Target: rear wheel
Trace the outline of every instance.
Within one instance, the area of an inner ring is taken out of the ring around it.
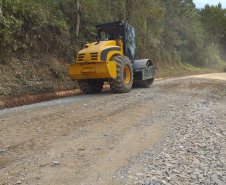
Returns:
[[[134,82],[133,87],[134,87],[149,88],[153,83],[154,82],[154,78],[149,78],[151,79],[141,80],[134,80]],[[150,68],[148,67],[153,66],[153,62],[150,60],[149,59],[147,65],[146,63],[147,66],[145,67]]]
[[[112,61],[115,61],[117,66],[117,76],[115,79],[111,79],[110,82],[110,86],[111,90],[115,93],[126,93],[130,91],[132,87],[133,81],[133,70],[132,65],[128,57],[124,56],[117,56],[113,58],[112,57]]]
[[[103,88],[103,81],[99,79],[89,79],[87,80],[78,80],[78,82],[80,89],[84,92],[82,93],[88,94],[92,94],[101,92],[101,91]]]

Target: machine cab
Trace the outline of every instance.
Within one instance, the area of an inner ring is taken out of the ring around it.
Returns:
[[[127,23],[126,22],[118,21],[116,22],[109,23],[98,25],[96,25],[97,31],[98,29],[97,35],[97,39],[98,37],[99,41],[104,40],[114,40],[121,39],[123,43],[123,51],[125,56],[129,57],[132,63],[136,60],[136,52],[135,33],[135,29]]]

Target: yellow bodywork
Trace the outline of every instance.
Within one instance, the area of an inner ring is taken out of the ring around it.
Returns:
[[[116,40],[102,41],[97,44],[97,42],[85,45],[85,48],[78,52],[77,57],[77,63],[68,65],[69,71],[70,76],[72,80],[87,79],[95,79],[112,78],[116,78],[117,76],[117,69],[116,62],[112,61],[111,60],[112,57],[119,55],[123,55],[123,45],[122,41],[118,39],[119,40]]]

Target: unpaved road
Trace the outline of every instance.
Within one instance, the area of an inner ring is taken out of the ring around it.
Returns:
[[[190,77],[202,78],[213,79],[226,80],[226,73],[213,73],[212,74],[208,74],[198,75],[192,76]]]
[[[186,119],[194,124],[199,122],[192,122],[195,110],[201,108],[196,104],[207,100],[214,108],[215,112],[211,113],[215,120],[219,118],[224,134],[226,123],[226,82],[222,80],[192,78],[172,79],[155,82],[151,89],[132,89],[131,93],[123,94],[114,94],[110,91],[105,91],[99,94],[93,95],[84,95],[10,109],[0,110],[0,184],[101,184],[105,185],[110,184],[151,184],[132,175],[143,169],[144,165],[141,161],[142,152],[148,149],[155,153],[149,155],[148,159],[162,151],[165,142],[173,141],[174,135],[168,137],[165,128],[171,128],[180,133],[178,129],[175,125],[179,123],[183,123]],[[156,183],[185,184],[196,183],[194,176],[183,181],[176,175],[174,180],[168,173],[168,181],[165,176],[161,179],[157,179]],[[219,173],[215,180],[223,183],[226,178],[226,170],[225,166],[226,156],[226,149],[221,147],[225,154]],[[215,183],[211,176],[204,176],[203,182]],[[223,139],[220,143],[226,146],[226,135],[222,135]],[[154,173],[155,177],[148,173],[148,178],[160,178]],[[209,115],[206,119],[212,119]],[[153,164],[149,160],[148,164]],[[173,170],[172,174],[177,171]],[[179,152],[180,148],[176,148]]]

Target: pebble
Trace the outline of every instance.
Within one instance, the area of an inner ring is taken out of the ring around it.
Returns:
[[[57,161],[52,161],[52,164],[54,165],[58,165],[61,164]]]
[[[172,172],[178,174],[180,173],[178,170],[174,169],[173,168]]]
[[[16,183],[17,184],[21,184],[23,182],[21,180],[17,180]]]
[[[146,125],[149,123],[160,123],[159,119],[167,123],[162,131],[164,138],[153,146],[142,152],[136,157],[131,159],[129,167],[126,168],[127,171],[133,171],[134,176],[128,175],[126,176],[125,171],[121,170],[124,176],[122,184],[131,184],[129,179],[139,178],[139,181],[136,180],[132,183],[137,184],[153,185],[162,184],[176,184],[180,185],[187,184],[207,184],[226,185],[226,142],[225,138],[226,134],[226,126],[225,113],[226,97],[220,94],[215,94],[213,90],[211,97],[208,97],[208,88],[200,89],[184,89],[182,88],[180,93],[171,92],[164,94],[158,94],[153,90],[142,96],[151,96],[153,91],[155,98],[154,100],[159,103],[162,101],[167,102],[168,106],[158,112],[153,109],[150,114],[150,117],[144,121]],[[203,79],[192,80],[192,84],[198,83],[202,83],[209,80]],[[191,82],[188,80],[184,80],[184,87]],[[138,166],[140,165],[144,167],[140,169],[134,169],[134,166]],[[174,85],[176,80],[172,80],[172,85]],[[164,84],[164,81],[159,81],[158,83]],[[143,98],[147,101],[154,101],[149,99],[150,100]],[[220,96],[220,100],[215,98]]]
[[[225,185],[226,179],[226,126],[225,113],[226,97],[220,94],[215,94],[215,91],[209,91],[210,86],[206,84],[206,88],[201,88],[201,84],[210,81],[203,79],[196,79],[192,80],[192,86],[196,84],[200,84],[200,88],[185,88],[190,85],[190,79],[170,79],[163,81],[158,81],[156,86],[154,85],[150,88],[146,90],[137,90],[131,93],[116,95],[121,100],[128,96],[140,97],[139,104],[135,107],[141,107],[145,104],[161,105],[166,105],[160,109],[156,108],[151,109],[146,116],[135,113],[142,118],[140,124],[144,127],[139,129],[145,130],[151,125],[158,124],[162,126],[162,138],[152,146],[147,146],[146,150],[142,150],[138,155],[128,158],[129,162],[128,166],[120,170],[112,177],[123,182],[119,184],[142,184],[149,185],[176,184],[180,185],[192,184]],[[174,89],[174,85],[182,83],[181,89]],[[4,155],[7,150],[3,151],[6,148],[1,148],[0,155]],[[60,165],[59,161],[52,161],[52,165]],[[15,184],[21,184],[22,180],[18,180]],[[110,137],[110,132],[104,135]],[[119,122],[116,118],[111,121]],[[169,88],[163,89],[166,84]],[[84,107],[88,107],[88,104],[83,104]],[[9,148],[10,144],[5,147]],[[110,158],[111,162],[114,159]],[[84,148],[79,150],[86,150]],[[97,148],[99,151],[101,148]]]

